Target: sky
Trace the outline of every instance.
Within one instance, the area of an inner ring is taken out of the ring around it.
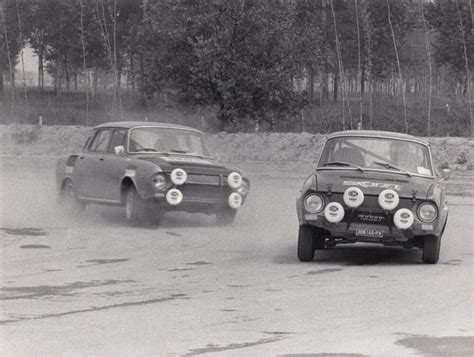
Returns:
[[[25,69],[25,71],[28,71],[37,72],[38,64],[38,60],[37,56],[33,53],[32,49],[26,46],[23,50],[23,58]],[[18,62],[15,68],[17,72],[22,72],[21,54],[18,59]]]

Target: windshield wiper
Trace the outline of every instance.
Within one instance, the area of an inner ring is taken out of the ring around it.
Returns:
[[[364,171],[362,167],[346,162],[340,161],[331,161],[326,163],[322,166],[330,166],[334,165],[335,166],[346,166],[353,167],[357,169],[362,172]]]
[[[180,149],[172,149],[168,151],[175,153],[180,153],[185,154],[189,153],[189,151]]]
[[[139,152],[143,151],[148,152],[159,152],[159,151],[153,148],[149,148],[146,147],[144,148],[135,149],[137,150],[134,152]]]
[[[377,161],[373,161],[373,165],[374,164],[384,167],[388,169],[393,169],[399,171],[406,174],[411,177],[412,175],[406,170],[402,168],[392,164],[385,162]]]

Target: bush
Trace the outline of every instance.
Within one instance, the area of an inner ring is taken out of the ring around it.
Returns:
[[[11,137],[14,142],[18,144],[31,144],[37,142],[39,138],[40,133],[40,129],[36,127],[24,127],[19,129],[19,131],[11,133]]]
[[[468,161],[468,156],[465,151],[462,151],[456,161],[457,164],[466,164]]]

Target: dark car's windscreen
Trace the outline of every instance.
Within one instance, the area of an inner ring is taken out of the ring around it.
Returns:
[[[145,127],[131,129],[128,150],[129,153],[158,152],[175,153],[202,156],[209,156],[209,153],[206,147],[201,134],[197,132],[189,130],[153,127]]]
[[[363,168],[371,169],[402,170],[413,174],[431,176],[433,175],[432,167],[428,148],[424,145],[411,141],[386,138],[362,137],[341,137],[328,140],[324,148],[319,162],[318,167],[328,167],[335,166],[341,163],[346,163]]]

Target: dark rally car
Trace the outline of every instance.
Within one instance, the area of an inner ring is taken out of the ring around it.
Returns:
[[[333,247],[337,244],[363,242],[410,248],[422,248],[422,262],[434,264],[439,260],[441,238],[447,222],[448,210],[443,183],[449,176],[449,170],[443,170],[440,176],[433,163],[430,149],[427,142],[409,135],[379,131],[345,131],[335,133],[329,136],[322,151],[316,170],[305,181],[297,199],[297,212],[299,221],[298,258],[302,261],[314,260],[315,250]]]
[[[249,181],[236,169],[230,169],[223,166],[210,156],[201,132],[192,128],[178,125],[144,122],[113,122],[96,126],[80,153],[71,155],[58,161],[56,172],[59,201],[71,212],[82,208],[88,203],[125,206],[126,220],[133,223],[151,220],[157,222],[164,212],[175,210],[215,214],[218,224],[231,224],[239,207],[244,203],[249,190]]]

